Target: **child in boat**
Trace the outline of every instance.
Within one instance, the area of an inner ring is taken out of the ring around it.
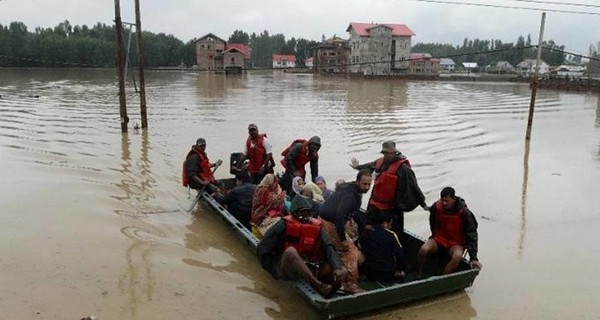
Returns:
[[[362,255],[362,260],[365,259],[360,266],[360,270],[369,280],[374,281],[388,282],[404,276],[404,270],[405,266],[404,262],[403,251],[398,238],[395,232],[391,230],[393,218],[390,214],[384,213],[376,216],[374,223],[370,228],[365,228],[360,240],[360,244]]]

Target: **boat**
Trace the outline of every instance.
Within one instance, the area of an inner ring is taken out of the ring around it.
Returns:
[[[415,279],[415,271],[409,271],[404,278],[392,283],[385,283],[362,280],[357,284],[367,291],[356,294],[348,294],[338,291],[332,298],[325,298],[318,293],[306,282],[302,280],[298,281],[293,285],[297,292],[323,317],[330,319],[358,314],[383,308],[459,291],[471,286],[479,272],[477,268],[471,268],[464,256],[457,270],[450,274],[442,275],[443,268],[448,260],[444,257],[431,256],[424,269],[424,275],[430,275],[419,280]],[[198,197],[199,202],[209,208],[225,222],[251,250],[256,251],[259,240],[209,194],[203,191]],[[418,251],[424,240],[418,236],[405,230],[404,237],[404,252],[408,264],[413,265]],[[222,179],[220,183],[228,188],[235,186],[235,179]]]

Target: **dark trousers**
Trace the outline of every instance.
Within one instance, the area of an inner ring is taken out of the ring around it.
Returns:
[[[217,185],[210,183],[212,184],[205,185],[207,186],[198,183],[193,180],[189,182],[189,187],[200,192],[205,191],[210,194],[217,192],[221,189]]]
[[[254,173],[250,173],[251,183],[257,185],[260,183],[266,174]]]

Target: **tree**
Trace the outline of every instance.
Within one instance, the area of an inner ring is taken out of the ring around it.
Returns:
[[[246,32],[239,30],[235,30],[231,36],[229,37],[228,42],[233,43],[240,43],[246,45],[248,45],[250,41],[250,37]]]

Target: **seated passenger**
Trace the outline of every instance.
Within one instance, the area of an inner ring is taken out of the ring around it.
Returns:
[[[482,265],[479,261],[477,256],[478,250],[478,224],[474,215],[467,207],[465,200],[455,195],[455,190],[450,187],[445,187],[440,193],[440,200],[436,201],[429,209],[430,213],[429,219],[432,235],[422,246],[419,251],[417,257],[417,278],[422,278],[422,269],[429,255],[442,251],[446,253],[450,256],[450,260],[443,271],[444,274],[451,273],[457,269],[463,254],[466,249],[469,254],[470,262],[471,267],[481,269]]]
[[[236,186],[232,189],[224,196],[219,193],[213,195],[218,202],[226,207],[230,213],[248,229],[251,230],[250,222],[250,218],[252,210],[252,206],[253,196],[257,186],[252,184],[250,181],[250,176],[246,171],[242,171],[236,174]]]
[[[363,255],[363,261],[359,269],[364,273],[369,280],[376,281],[387,282],[399,277],[403,277],[405,267],[403,255],[403,251],[397,236],[391,229],[392,223],[392,216],[387,214],[378,215],[371,228],[365,228],[360,240],[361,251]]]
[[[318,203],[323,203],[324,201],[324,199],[322,191],[317,184],[316,184],[312,182],[307,182],[303,188],[303,189],[306,188],[310,189],[312,192],[312,199]]]
[[[333,192],[334,191],[328,188],[327,189],[326,182],[323,176],[317,176],[315,179],[315,183],[318,185],[321,190],[324,200],[326,200]]]
[[[348,276],[344,285],[344,290],[349,293],[357,293],[365,291],[356,284],[358,278],[358,264],[360,252],[354,243],[353,237],[358,237],[358,229],[362,230],[364,224],[360,210],[361,208],[362,195],[369,190],[371,183],[371,173],[367,170],[362,170],[357,173],[356,181],[339,185],[337,189],[320,207],[320,215],[323,221],[323,227],[336,247],[348,272]]]
[[[182,180],[183,186],[188,186],[193,189],[201,191],[206,191],[211,194],[219,191],[218,185],[211,169],[212,168],[220,166],[222,162],[220,159],[211,164],[206,153],[206,140],[203,138],[198,138],[195,145],[193,145],[187,155],[183,164]]]
[[[257,253],[261,266],[277,279],[290,280],[305,279],[313,289],[326,298],[332,297],[346,277],[347,272],[344,268],[337,251],[327,235],[321,228],[321,221],[311,217],[311,205],[309,200],[301,196],[296,196],[292,202],[291,208],[292,214],[283,218],[270,228],[258,244]]]
[[[277,177],[273,174],[267,174],[257,187],[253,197],[251,218],[252,232],[260,239],[272,225],[274,225],[285,213],[284,200],[285,202],[286,195],[285,191],[282,191],[278,183]]]

